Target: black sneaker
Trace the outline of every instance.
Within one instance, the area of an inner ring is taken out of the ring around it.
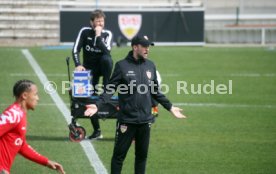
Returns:
[[[88,136],[88,139],[92,140],[95,139],[102,139],[103,137],[101,133],[101,131],[94,131],[92,135]]]

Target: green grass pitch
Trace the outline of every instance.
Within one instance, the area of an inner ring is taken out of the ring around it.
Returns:
[[[188,118],[184,120],[175,119],[170,113],[160,107],[159,116],[152,127],[151,138],[147,167],[147,173],[169,174],[167,173],[183,174],[276,174],[276,50],[265,48],[222,48],[200,47],[150,47],[150,59],[154,61],[162,77],[162,83],[168,85],[170,90],[166,95],[174,103],[181,106]],[[35,81],[39,87],[40,103],[35,111],[29,111],[28,118],[28,123],[27,141],[40,153],[63,164],[67,174],[86,174],[95,173],[80,145],[69,141],[67,124],[59,111],[48,94],[44,93],[43,86],[22,53],[20,48],[0,48],[0,68],[1,72],[0,85],[0,110],[2,111],[13,101],[12,92],[12,87],[16,80],[25,78]],[[62,81],[68,80],[65,58],[71,55],[71,49],[59,50],[51,50],[38,47],[28,48],[49,79],[57,84],[59,93],[65,103],[69,105],[69,98],[67,93],[63,94],[61,89]],[[91,141],[106,169],[110,172],[110,162],[113,148],[115,129],[115,120],[100,121],[104,137],[102,141]],[[10,173],[17,174],[25,174],[30,173],[49,174],[55,172],[24,159],[18,155]],[[212,79],[217,84],[228,84],[230,79],[232,83],[232,94],[191,94],[191,84],[196,86],[209,84]],[[125,161],[122,173],[126,174],[133,173],[134,155],[134,150],[132,146]],[[130,48],[114,48],[112,52],[114,63],[118,60],[124,58]],[[177,95],[177,81],[185,81],[188,85],[189,94],[182,92]],[[78,122],[85,127],[88,134],[92,132],[90,121],[86,119],[79,119]],[[73,70],[73,63],[71,59],[71,70]]]

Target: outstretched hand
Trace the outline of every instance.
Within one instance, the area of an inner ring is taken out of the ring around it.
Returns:
[[[97,106],[94,104],[89,104],[91,105],[86,105],[87,108],[84,113],[85,116],[89,116],[90,117],[94,115],[98,110]]]
[[[172,106],[171,110],[169,111],[177,118],[186,118],[186,116],[181,113],[182,109],[177,107]]]
[[[54,170],[57,170],[59,173],[64,174],[65,174],[65,172],[61,164],[57,163],[57,162],[49,160],[47,164],[48,167]]]

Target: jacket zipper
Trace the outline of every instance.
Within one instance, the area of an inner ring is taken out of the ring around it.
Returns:
[[[142,76],[141,69],[142,63],[140,62],[138,62],[139,76],[139,84],[136,85],[138,85],[142,84]],[[137,106],[139,111],[139,115],[143,115],[141,113],[141,110],[138,108],[142,107],[139,105]],[[141,94],[137,93],[137,97],[140,102],[140,95]],[[140,117],[139,117],[139,121],[140,123],[142,118]]]

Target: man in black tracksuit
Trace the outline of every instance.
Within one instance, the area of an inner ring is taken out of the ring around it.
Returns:
[[[132,47],[132,51],[129,52],[126,58],[116,63],[114,71],[105,91],[100,97],[99,102],[95,105],[88,105],[88,109],[85,111],[85,115],[90,116],[97,112],[102,103],[107,103],[116,90],[118,91],[119,101],[119,106],[120,110],[118,114],[118,120],[116,132],[115,143],[111,165],[111,174],[120,174],[122,169],[123,162],[126,156],[132,141],[135,140],[135,174],[144,174],[145,172],[150,136],[150,128],[154,118],[151,113],[152,101],[152,97],[162,105],[166,109],[172,113],[176,118],[186,118],[182,114],[180,108],[172,106],[171,102],[158,90],[158,84],[156,74],[156,68],[153,62],[147,59],[150,45],[153,45],[146,36],[137,36],[133,38],[131,43]]]
[[[90,23],[91,27],[84,27],[80,30],[74,45],[72,52],[75,65],[77,71],[91,70],[92,80],[92,84],[95,94],[97,93],[96,86],[99,82],[100,76],[103,76],[103,86],[107,85],[109,79],[112,71],[112,66],[113,64],[110,53],[112,44],[113,37],[111,31],[104,29],[105,15],[101,10],[96,10],[91,13]],[[91,117],[91,121],[94,131],[91,136],[88,137],[89,139],[102,138],[100,127],[99,120],[96,118]],[[83,50],[83,64],[81,64],[79,56],[81,49]]]

